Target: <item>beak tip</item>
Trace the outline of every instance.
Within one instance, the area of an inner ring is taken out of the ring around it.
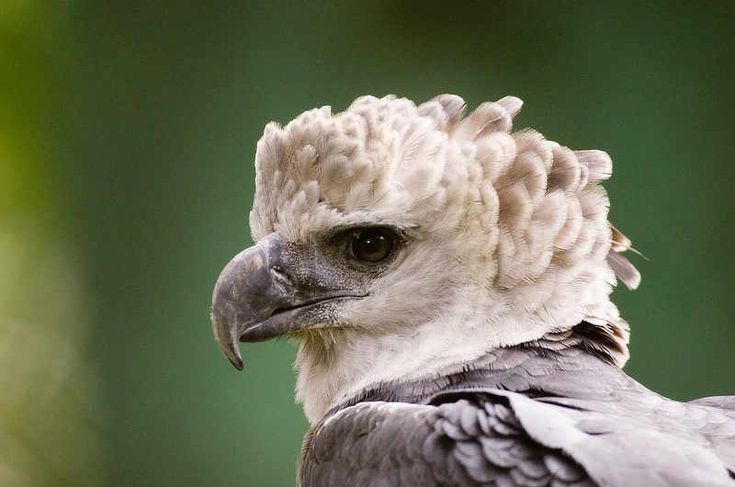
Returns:
[[[244,363],[241,355],[237,341],[233,341],[224,345],[220,344],[220,347],[223,351],[228,360],[236,369],[241,371],[244,367]]]
[[[220,325],[220,321],[213,313],[212,318],[212,323],[215,337],[215,341],[220,349],[234,367],[239,370],[243,370],[244,366],[243,360],[239,348],[239,341],[232,332],[228,332],[225,328]]]
[[[238,371],[242,371],[244,368],[244,364],[241,358],[240,357],[236,357],[234,358],[229,358],[230,362]]]

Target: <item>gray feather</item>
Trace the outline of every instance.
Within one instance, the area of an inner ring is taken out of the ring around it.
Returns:
[[[340,485],[494,485],[533,486],[558,485],[735,486],[735,418],[731,409],[733,397],[709,398],[690,403],[670,401],[644,388],[617,368],[588,355],[571,354],[541,355],[529,350],[509,349],[498,352],[497,362],[489,368],[469,370],[442,380],[387,384],[362,393],[335,410],[316,427],[306,445],[299,479],[304,487]],[[504,362],[514,365],[504,369]]]

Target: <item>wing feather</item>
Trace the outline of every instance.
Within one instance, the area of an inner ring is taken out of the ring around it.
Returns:
[[[523,429],[504,397],[495,402],[487,401],[473,402],[464,399],[436,406],[399,403],[371,402],[361,403],[338,412],[318,428],[312,437],[301,469],[301,485],[306,487],[341,485],[452,485],[463,486],[486,485],[539,486],[549,485],[572,486],[588,478],[583,468],[561,451],[547,448],[531,438]]]
[[[735,481],[716,452],[687,437],[626,416],[585,408],[586,403],[530,397],[518,393],[495,389],[472,389],[437,394],[426,404],[362,402],[339,411],[318,426],[307,445],[300,476],[303,487],[349,485],[448,485],[575,486],[592,485],[625,486],[631,485],[664,486],[704,485],[733,487]]]

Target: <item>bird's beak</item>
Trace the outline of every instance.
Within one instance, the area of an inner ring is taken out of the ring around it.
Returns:
[[[239,348],[239,341],[255,342],[265,340],[309,327],[324,324],[339,299],[364,296],[339,286],[334,279],[325,278],[329,270],[322,265],[317,265],[313,259],[302,259],[286,245],[279,234],[273,233],[260,240],[256,245],[237,254],[223,269],[214,287],[211,318],[214,335],[222,351],[237,369],[242,370],[243,362]]]

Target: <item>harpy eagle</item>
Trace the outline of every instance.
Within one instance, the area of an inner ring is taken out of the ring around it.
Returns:
[[[735,396],[707,398],[685,403],[669,400],[645,388],[620,370],[628,358],[629,327],[609,297],[617,280],[636,288],[640,275],[621,253],[631,243],[607,221],[609,201],[600,183],[611,176],[612,163],[605,151],[572,151],[531,130],[511,131],[511,122],[523,103],[513,96],[482,104],[465,117],[465,103],[459,96],[443,95],[417,106],[407,98],[361,96],[345,112],[333,114],[329,106],[307,111],[283,127],[269,123],[256,149],[256,193],[249,221],[255,245],[237,254],[223,270],[213,292],[212,321],[215,337],[227,357],[239,369],[243,364],[237,342],[255,342],[285,335],[298,341],[296,396],[310,422],[297,475],[301,486],[421,485],[622,486],[735,486]]]

